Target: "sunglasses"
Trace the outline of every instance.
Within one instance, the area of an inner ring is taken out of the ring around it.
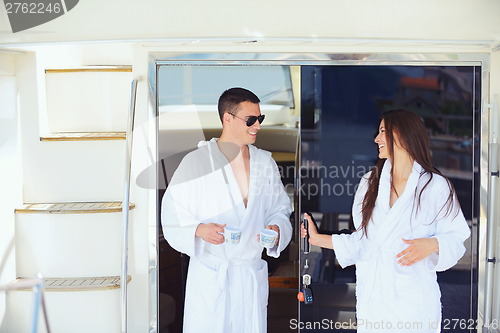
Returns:
[[[261,125],[265,118],[265,115],[255,116],[248,116],[248,118],[246,119],[239,117],[234,114],[230,113],[232,116],[247,122],[246,123],[247,127],[253,126],[258,119],[260,125]]]

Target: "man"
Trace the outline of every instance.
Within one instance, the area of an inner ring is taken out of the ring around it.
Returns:
[[[198,149],[186,155],[175,172],[162,202],[162,224],[165,238],[173,248],[190,256],[186,290],[184,317],[184,332],[265,333],[267,325],[268,276],[267,263],[261,259],[263,248],[258,241],[258,233],[265,228],[277,231],[278,237],[274,247],[266,249],[269,256],[277,257],[290,241],[292,229],[289,219],[291,211],[290,201],[284,190],[276,164],[270,153],[252,146],[264,117],[260,112],[259,99],[254,93],[242,88],[231,88],[220,95],[218,107],[223,129],[221,138],[199,143]],[[239,244],[225,243],[223,234],[225,226],[238,226],[242,231]]]

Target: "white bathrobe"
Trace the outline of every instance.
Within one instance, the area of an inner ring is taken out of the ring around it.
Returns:
[[[278,225],[280,229],[280,240],[276,246],[266,251],[269,256],[277,257],[290,241],[292,232],[290,220],[291,208],[290,200],[284,190],[276,164],[268,152],[249,145],[250,161],[250,180],[247,207],[245,208],[239,187],[227,159],[219,149],[215,138],[207,142],[201,141],[198,149],[186,155],[177,169],[164,196],[162,204],[162,224],[165,238],[173,248],[190,256],[190,262],[188,271],[184,315],[184,332],[245,333],[267,332],[268,271],[267,263],[261,259],[263,248],[257,241],[259,231],[269,225]],[[196,227],[201,223],[212,223],[238,226],[243,230],[239,244],[224,243],[219,245],[208,243],[195,236]]]
[[[440,291],[437,281],[436,272],[446,270],[455,265],[465,252],[464,241],[470,236],[470,230],[455,198],[452,212],[447,215],[444,206],[449,194],[449,188],[445,179],[435,174],[423,193],[419,208],[416,197],[429,178],[429,174],[424,174],[421,166],[415,162],[404,191],[391,208],[389,204],[390,200],[391,162],[386,160],[381,175],[378,196],[371,220],[368,227],[368,237],[362,237],[362,230],[349,235],[332,235],[333,247],[340,265],[344,267],[355,264],[357,281],[356,287],[358,332],[440,332],[441,314]],[[436,237],[439,243],[439,254],[433,254],[425,259],[410,266],[401,266],[397,263],[396,254],[408,247],[401,239],[425,238]],[[361,179],[353,204],[353,219],[355,227],[359,228],[362,220],[361,207],[367,189],[369,173]]]

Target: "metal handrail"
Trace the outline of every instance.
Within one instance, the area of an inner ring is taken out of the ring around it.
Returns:
[[[36,333],[38,330],[38,319],[40,308],[41,306],[43,314],[47,333],[51,333],[50,327],[48,319],[46,307],[43,290],[43,277],[38,273],[37,278],[29,279],[25,279],[18,281],[12,282],[8,284],[4,285],[0,285],[0,291],[4,291],[7,292],[17,290],[21,290],[32,289],[34,294],[33,312],[33,316],[31,330],[32,333]]]
[[[499,174],[499,145],[498,141],[499,131],[498,96],[495,94],[493,105],[489,105],[490,109],[490,120],[489,157],[489,177],[487,223],[487,228],[486,235],[487,239],[486,248],[485,281],[484,302],[484,315],[483,328],[488,329],[492,320],[492,303],[493,297],[494,275],[496,259],[495,255],[497,226],[496,225],[497,190]]]
[[[132,80],[131,87],[130,110],[126,135],[126,158],[125,173],[124,196],[122,204],[122,258],[120,285],[121,297],[121,332],[126,333],[128,327],[127,323],[128,315],[128,311],[127,307],[128,303],[128,288],[127,284],[128,278],[128,228],[129,222],[130,188],[131,162],[135,114],[135,110],[137,90],[137,80]]]

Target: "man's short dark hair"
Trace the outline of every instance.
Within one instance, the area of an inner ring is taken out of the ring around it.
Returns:
[[[229,113],[234,114],[236,111],[240,103],[245,102],[249,102],[257,104],[260,103],[260,99],[252,92],[246,89],[238,87],[227,89],[220,97],[218,103],[218,108],[219,116],[222,122],[224,113]]]

